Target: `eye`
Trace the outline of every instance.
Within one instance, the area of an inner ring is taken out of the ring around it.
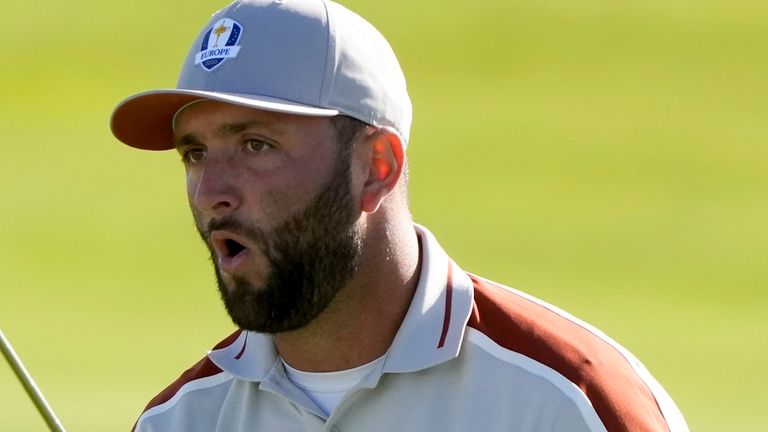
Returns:
[[[197,148],[191,147],[192,148],[185,149],[182,153],[182,161],[187,164],[194,164],[200,162],[205,156],[205,150],[201,148]]]
[[[269,149],[273,147],[272,145],[260,139],[252,138],[246,140],[245,144],[247,149],[252,152],[262,152]]]

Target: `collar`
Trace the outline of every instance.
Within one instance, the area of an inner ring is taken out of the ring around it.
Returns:
[[[424,227],[414,224],[414,228],[421,241],[421,271],[418,284],[408,311],[391,345],[381,372],[390,373],[412,372],[428,368],[457,357],[472,307],[473,295],[471,279],[447,255],[432,234]],[[271,336],[254,332],[243,331],[231,344],[209,352],[208,356],[219,368],[243,380],[261,382],[279,365],[278,355]]]

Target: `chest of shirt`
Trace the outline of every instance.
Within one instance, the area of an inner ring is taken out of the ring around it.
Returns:
[[[426,370],[407,374],[384,374],[374,388],[358,388],[345,397],[330,417],[325,418],[308,398],[303,398],[289,382],[282,383],[288,387],[280,389],[266,389],[257,382],[234,381],[222,406],[215,429],[219,432],[246,431],[336,432],[347,431],[381,432],[468,431],[504,431],[549,432],[553,430],[575,432],[589,431],[576,407],[554,386],[546,380],[521,370],[510,369],[507,365],[493,365],[491,361],[481,367],[469,349],[466,353],[470,358],[460,358]],[[492,373],[495,367],[506,370],[503,374]]]

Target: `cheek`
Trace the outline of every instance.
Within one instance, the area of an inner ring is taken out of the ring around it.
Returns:
[[[196,225],[201,228],[207,223],[206,221],[209,216],[202,205],[197,194],[200,192],[201,180],[202,178],[199,171],[188,169],[185,176],[185,185],[188,205]]]
[[[278,188],[261,188],[258,190],[250,190],[244,200],[247,211],[247,216],[251,221],[267,231],[271,230],[294,214],[298,208],[298,204],[302,202],[296,194],[297,190],[289,188],[280,187]]]
[[[188,172],[186,175],[186,190],[188,202],[191,208],[194,206],[194,198],[196,193],[198,182],[198,177]]]
[[[317,182],[306,177],[294,171],[294,175],[282,175],[266,179],[256,187],[250,188],[246,194],[244,201],[248,216],[252,222],[269,231],[304,210],[308,204],[312,202],[316,195]]]

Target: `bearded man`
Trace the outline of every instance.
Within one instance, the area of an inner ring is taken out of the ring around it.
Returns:
[[[185,165],[188,200],[200,235],[210,251],[224,305],[239,329],[151,401],[134,426],[137,431],[538,431],[687,431],[684,419],[666,392],[633,355],[591,326],[535,298],[468,273],[450,259],[427,229],[413,222],[408,208],[406,154],[411,123],[411,104],[400,65],[386,40],[372,25],[344,7],[327,0],[241,0],[216,13],[197,38],[184,62],[177,88],[143,92],[119,103],[112,116],[112,132],[124,143],[141,149],[178,151]]]

